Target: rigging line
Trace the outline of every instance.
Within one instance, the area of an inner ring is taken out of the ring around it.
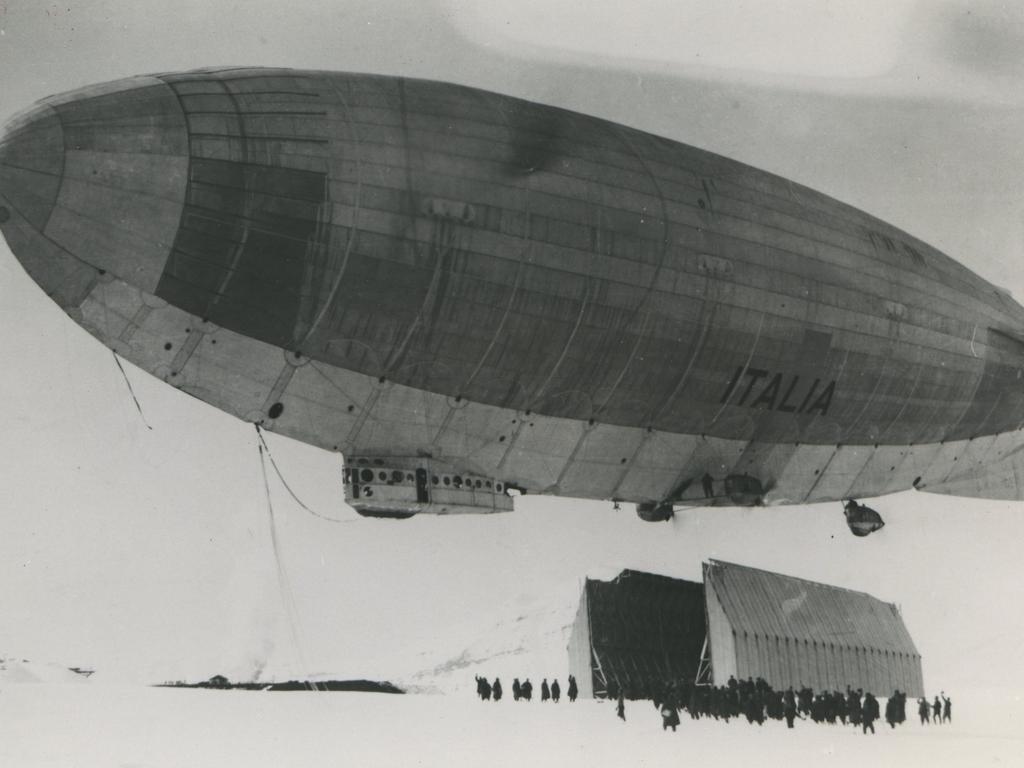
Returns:
[[[87,268],[89,272],[94,274],[98,271],[95,266],[89,263],[49,238],[41,232],[36,232],[49,245],[51,245],[61,252],[62,256],[67,256],[80,263],[80,265]],[[4,197],[4,205],[19,214],[22,221],[20,222],[16,219],[10,222],[12,227],[16,227],[22,231],[25,227],[21,224],[28,224],[28,220],[24,213],[8,198]]]
[[[360,218],[363,180],[362,155],[362,143],[348,104],[337,85],[332,86],[345,111],[345,115],[351,131],[355,146],[354,159],[355,157],[356,186],[352,210],[352,222],[348,232],[345,247],[336,277],[323,304],[299,343],[299,348],[304,347],[325,317],[333,304],[347,267],[354,243],[357,238]]]
[[[319,513],[307,506],[295,493],[287,482],[273,457],[260,428],[258,424],[254,424],[260,443],[262,457],[264,451],[281,483],[295,502],[307,512],[316,517],[327,521],[339,524],[349,524],[357,521],[349,519],[346,520],[333,518]]]
[[[385,360],[384,375],[390,377],[396,364],[403,359],[408,345],[414,334],[421,325],[429,325],[423,321],[428,311],[435,316],[437,312],[438,285],[440,285],[446,261],[454,249],[447,241],[455,239],[446,226],[435,218],[432,224],[431,242],[428,246],[428,252],[435,252],[437,260],[432,278],[418,312],[408,327],[402,340],[392,351]],[[452,272],[452,265],[448,263],[448,271]],[[428,326],[428,340],[430,335],[430,330]]]
[[[142,421],[149,431],[154,429],[148,422],[145,417],[138,399],[135,393],[131,383],[120,361],[119,357],[115,351],[111,350],[116,364],[122,375]]]
[[[271,544],[274,556],[282,602],[286,614],[293,643],[298,656],[302,675],[308,678],[309,667],[305,660],[297,629],[297,612],[295,608],[294,599],[281,558],[276,529],[274,513],[266,468],[265,453],[261,435],[261,443],[258,447],[260,456],[262,477],[266,496],[269,519]],[[312,690],[316,690],[315,685],[307,679],[306,683]]]
[[[250,228],[247,223],[242,226],[240,239],[234,242],[230,262],[217,290],[210,298],[203,313],[203,317],[210,317],[214,308],[226,294],[227,289],[238,271],[249,242]],[[237,96],[222,80],[211,80],[220,85],[233,106],[239,133],[238,139],[242,157],[241,162],[243,169],[250,159],[249,138]],[[255,190],[249,188],[243,174],[240,191],[242,211],[240,218],[244,221],[251,219],[256,195]],[[196,134],[190,133],[190,140]]]
[[[764,324],[766,313],[762,312],[760,318],[759,324],[750,350],[737,381],[739,381],[748,371],[756,350]],[[704,430],[706,431],[715,425],[719,418],[729,405],[729,397],[724,403],[723,403],[711,421]]]

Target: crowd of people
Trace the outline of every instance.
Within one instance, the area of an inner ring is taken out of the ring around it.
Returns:
[[[925,697],[918,700],[918,710],[920,719],[922,725],[932,723],[940,724],[946,722],[951,722],[951,702],[950,698],[946,697],[944,691],[941,693],[941,702],[939,696],[935,697],[931,705]]]
[[[667,728],[678,722],[678,712],[685,709],[692,719],[707,717],[727,721],[734,718],[745,718],[748,723],[762,725],[767,719],[784,720],[791,729],[798,718],[819,723],[849,723],[874,732],[874,722],[880,718],[879,703],[872,693],[858,690],[814,692],[810,687],[777,691],[762,678],[739,681],[731,677],[725,686],[703,686],[685,682],[665,684],[653,699],[662,714],[663,727]],[[887,719],[892,727],[902,721],[900,702],[905,700],[905,695],[896,691],[885,708]]]
[[[762,725],[766,719],[785,720],[788,728],[793,728],[797,719],[818,723],[850,725],[861,728],[864,733],[875,732],[875,722],[882,717],[878,699],[870,692],[847,687],[846,691],[815,691],[805,686],[795,691],[791,686],[784,691],[776,690],[762,678],[740,681],[731,676],[725,686],[696,685],[685,681],[665,684],[652,698],[661,715],[664,730],[679,724],[679,711],[686,710],[692,719],[707,717],[728,721],[732,718],[745,718],[748,723]],[[951,700],[942,693],[942,701],[937,695],[932,706],[923,698],[919,700],[919,712],[922,724],[928,722],[930,709],[933,722],[951,722]],[[896,689],[885,703],[884,719],[892,729],[906,721],[906,693]],[[607,697],[621,701],[622,693],[610,684]]]
[[[476,675],[477,695],[484,701],[500,701],[503,695],[503,689],[500,679],[496,677],[492,683],[486,678]],[[533,685],[528,677],[522,682],[516,677],[512,684],[512,694],[515,701],[531,701],[533,697]],[[540,686],[540,698],[541,702],[550,700],[556,703],[561,699],[561,686],[556,678],[549,684],[545,677]],[[566,694],[570,702],[574,702],[578,695],[578,687],[574,675],[569,675]]]
[[[745,718],[748,723],[762,725],[768,719],[785,720],[788,728],[793,728],[797,719],[818,723],[850,725],[874,733],[876,721],[882,717],[879,702],[873,693],[847,687],[845,691],[815,691],[805,686],[795,691],[791,686],[784,691],[776,690],[762,678],[741,680],[731,676],[725,686],[698,685],[688,681],[667,682],[644,694],[624,690],[614,681],[609,682],[604,693],[607,698],[616,702],[616,715],[625,721],[625,699],[651,699],[661,716],[663,729],[675,731],[680,722],[680,712],[686,711],[691,719],[710,718],[722,720]],[[922,724],[951,722],[951,700],[942,692],[931,704],[924,698],[918,699],[918,711]],[[885,703],[884,718],[892,729],[905,722],[907,694],[896,689]],[[477,693],[482,700],[501,700],[503,690],[500,679],[495,678],[493,682],[476,675]],[[522,684],[517,677],[511,685],[515,701],[532,699],[533,686],[528,677]],[[541,701],[559,701],[562,691],[556,678],[550,685],[545,677],[541,684]],[[574,702],[578,694],[576,679],[569,674],[567,695]]]

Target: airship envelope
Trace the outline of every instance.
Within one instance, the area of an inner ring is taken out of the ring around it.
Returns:
[[[508,511],[519,492],[637,502],[646,519],[668,519],[673,506],[800,503],[868,497],[910,489],[995,498],[1021,499],[1024,409],[1024,309],[1007,294],[914,236],[799,184],[691,146],[583,114],[457,85],[374,75],[240,68],[137,77],[45,99],[10,123],[0,145],[0,226],[13,254],[50,298],[103,344],[174,387],[262,427],[344,455],[345,497],[364,515]]]

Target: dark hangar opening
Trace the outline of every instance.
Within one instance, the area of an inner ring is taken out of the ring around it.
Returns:
[[[617,686],[629,698],[648,697],[655,687],[668,680],[693,680],[696,675],[706,631],[703,584],[632,570],[624,570],[612,581],[586,580],[569,642],[569,669],[576,677],[581,696],[603,698]]]

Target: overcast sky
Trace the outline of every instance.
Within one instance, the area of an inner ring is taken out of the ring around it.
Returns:
[[[271,435],[267,439],[289,483],[316,511],[343,521],[335,524],[307,514],[271,479],[283,571],[276,568],[254,430],[125,364],[149,426],[140,418],[111,355],[49,302],[0,243],[0,401],[6,405],[0,437],[0,654],[85,665],[140,681],[227,674],[331,672],[339,676],[370,676],[408,667],[411,655],[460,626],[471,644],[475,618],[524,596],[562,595],[588,572],[630,567],[699,579],[701,559],[716,557],[863,590],[899,605],[923,656],[928,688],[1024,683],[1021,546],[1024,505],[905,494],[878,501],[888,527],[864,541],[848,535],[838,504],[800,508],[693,511],[666,525],[649,525],[607,504],[527,497],[509,516],[362,521],[343,505],[339,458]],[[680,0],[468,2],[222,1],[8,0],[0,5],[0,120],[46,95],[132,74],[238,64],[375,72],[456,81],[588,112],[721,153],[797,180],[893,222],[1024,298],[1024,151],[1024,12],[993,3],[684,2]]]

